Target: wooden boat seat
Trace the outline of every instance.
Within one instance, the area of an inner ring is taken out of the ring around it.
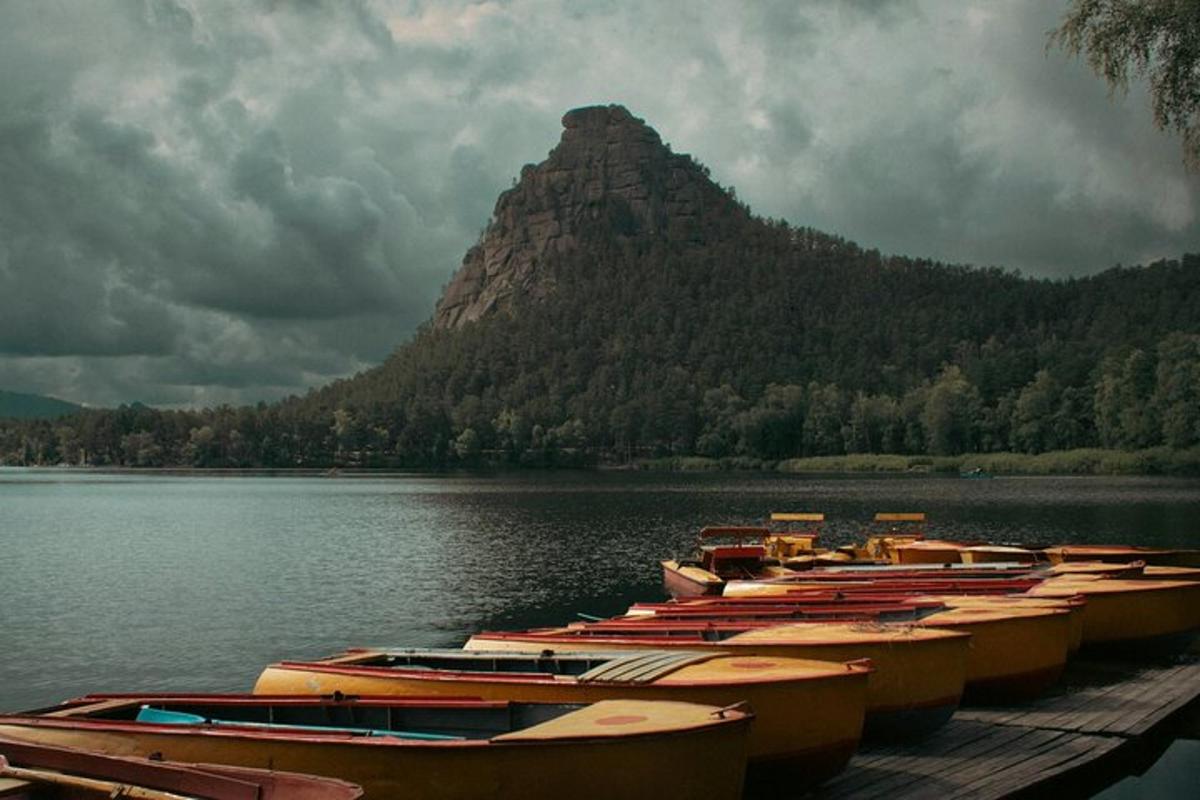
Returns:
[[[125,698],[116,698],[80,705],[76,704],[43,714],[47,717],[60,717],[93,716],[103,713],[128,708],[134,705],[136,701]]]
[[[581,683],[600,682],[648,683],[688,665],[709,660],[714,657],[711,653],[656,651],[654,652],[638,653],[606,662],[578,676],[577,681]]]

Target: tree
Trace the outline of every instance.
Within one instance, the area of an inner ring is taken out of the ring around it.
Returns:
[[[921,417],[921,422],[925,432],[928,452],[937,455],[952,455],[976,449],[976,429],[981,405],[978,392],[958,366],[951,365],[944,368],[929,390]]]
[[[1163,339],[1158,346],[1158,361],[1156,371],[1156,385],[1152,405],[1158,410],[1161,420],[1163,438],[1166,444],[1179,448],[1188,447],[1200,442],[1200,336],[1175,333]]]
[[[460,460],[467,461],[472,461],[478,458],[481,450],[479,436],[474,428],[468,427],[461,432],[454,441],[454,449],[455,453]]]
[[[1155,124],[1161,129],[1173,129],[1182,135],[1185,161],[1192,168],[1200,167],[1200,4],[1193,0],[1073,0],[1060,27],[1050,33],[1049,41],[1076,57],[1083,53],[1094,71],[1104,77],[1112,90],[1126,91],[1131,74],[1147,79],[1150,85]]]
[[[1013,412],[1011,434],[1013,448],[1028,453],[1036,453],[1061,447],[1054,430],[1055,413],[1061,403],[1062,387],[1047,370],[1040,370],[1032,381],[1023,388],[1017,398]]]
[[[1159,443],[1161,432],[1155,407],[1151,399],[1156,386],[1156,366],[1152,357],[1142,350],[1136,348],[1123,358],[1110,357],[1103,363],[1094,394],[1095,424],[1102,444],[1107,447],[1145,448]]]
[[[756,404],[739,415],[735,422],[738,435],[746,454],[769,459],[787,458],[799,454],[803,430],[806,404],[803,386],[770,384]]]
[[[804,416],[803,429],[803,446],[805,455],[832,455],[844,452],[846,437],[843,433],[843,421],[846,417],[842,394],[835,384],[820,385],[814,382],[808,386],[808,405]]]

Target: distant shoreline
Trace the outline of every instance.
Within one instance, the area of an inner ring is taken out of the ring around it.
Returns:
[[[4,468],[120,475],[162,475],[228,477],[325,477],[364,478],[424,476],[462,472],[562,471],[743,472],[770,472],[784,474],[866,475],[873,474],[956,476],[981,479],[996,476],[1081,475],[1130,475],[1200,477],[1200,447],[1181,450],[1160,447],[1133,451],[1091,448],[1034,454],[994,453],[942,456],[883,454],[857,454],[811,457],[769,461],[745,457],[711,458],[696,456],[674,456],[641,459],[621,464],[606,463],[568,466],[520,465],[497,462],[449,465],[441,468],[411,468],[354,466],[271,468],[247,467],[198,467],[176,466],[146,467],[103,466],[42,466],[0,465]]]

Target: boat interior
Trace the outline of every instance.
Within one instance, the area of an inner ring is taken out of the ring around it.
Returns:
[[[350,666],[402,668],[408,670],[436,670],[493,673],[545,674],[567,676],[579,676],[622,657],[606,653],[561,653],[552,651],[538,654],[531,654],[444,649],[404,650],[373,651],[358,655],[329,659],[333,663]]]
[[[843,607],[831,606],[808,607],[804,605],[781,603],[772,604],[758,603],[716,603],[704,605],[670,607],[666,604],[654,609],[652,614],[633,615],[604,623],[618,624],[632,620],[646,623],[696,620],[743,619],[771,619],[798,621],[848,621],[865,620],[900,623],[917,621],[946,609],[945,604],[939,601],[904,603],[848,604]]]
[[[600,627],[573,627],[536,630],[526,634],[532,638],[551,637],[556,640],[560,637],[573,638],[585,643],[590,637],[605,637],[625,639],[646,639],[648,648],[654,646],[655,640],[710,642],[723,641],[743,632],[748,628],[769,626],[776,623],[748,620],[738,623],[677,623],[667,626],[652,626],[638,623]],[[584,643],[578,646],[584,649]]]
[[[437,741],[484,739],[529,728],[582,708],[577,704],[488,702],[476,700],[397,700],[390,698],[311,698],[306,702],[287,697],[272,698],[181,696],[122,697],[94,695],[26,715],[167,725],[252,728],[273,731]]]

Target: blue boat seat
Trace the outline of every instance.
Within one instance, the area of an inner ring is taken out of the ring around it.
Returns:
[[[379,729],[321,726],[281,723],[270,723],[247,721],[232,721],[213,719],[190,713],[153,708],[147,705],[141,705],[135,721],[158,724],[232,726],[260,728],[270,730],[297,730],[324,733],[345,733],[373,737],[390,737],[394,738],[432,741],[447,740],[464,740],[463,736],[422,732],[399,731]]]

